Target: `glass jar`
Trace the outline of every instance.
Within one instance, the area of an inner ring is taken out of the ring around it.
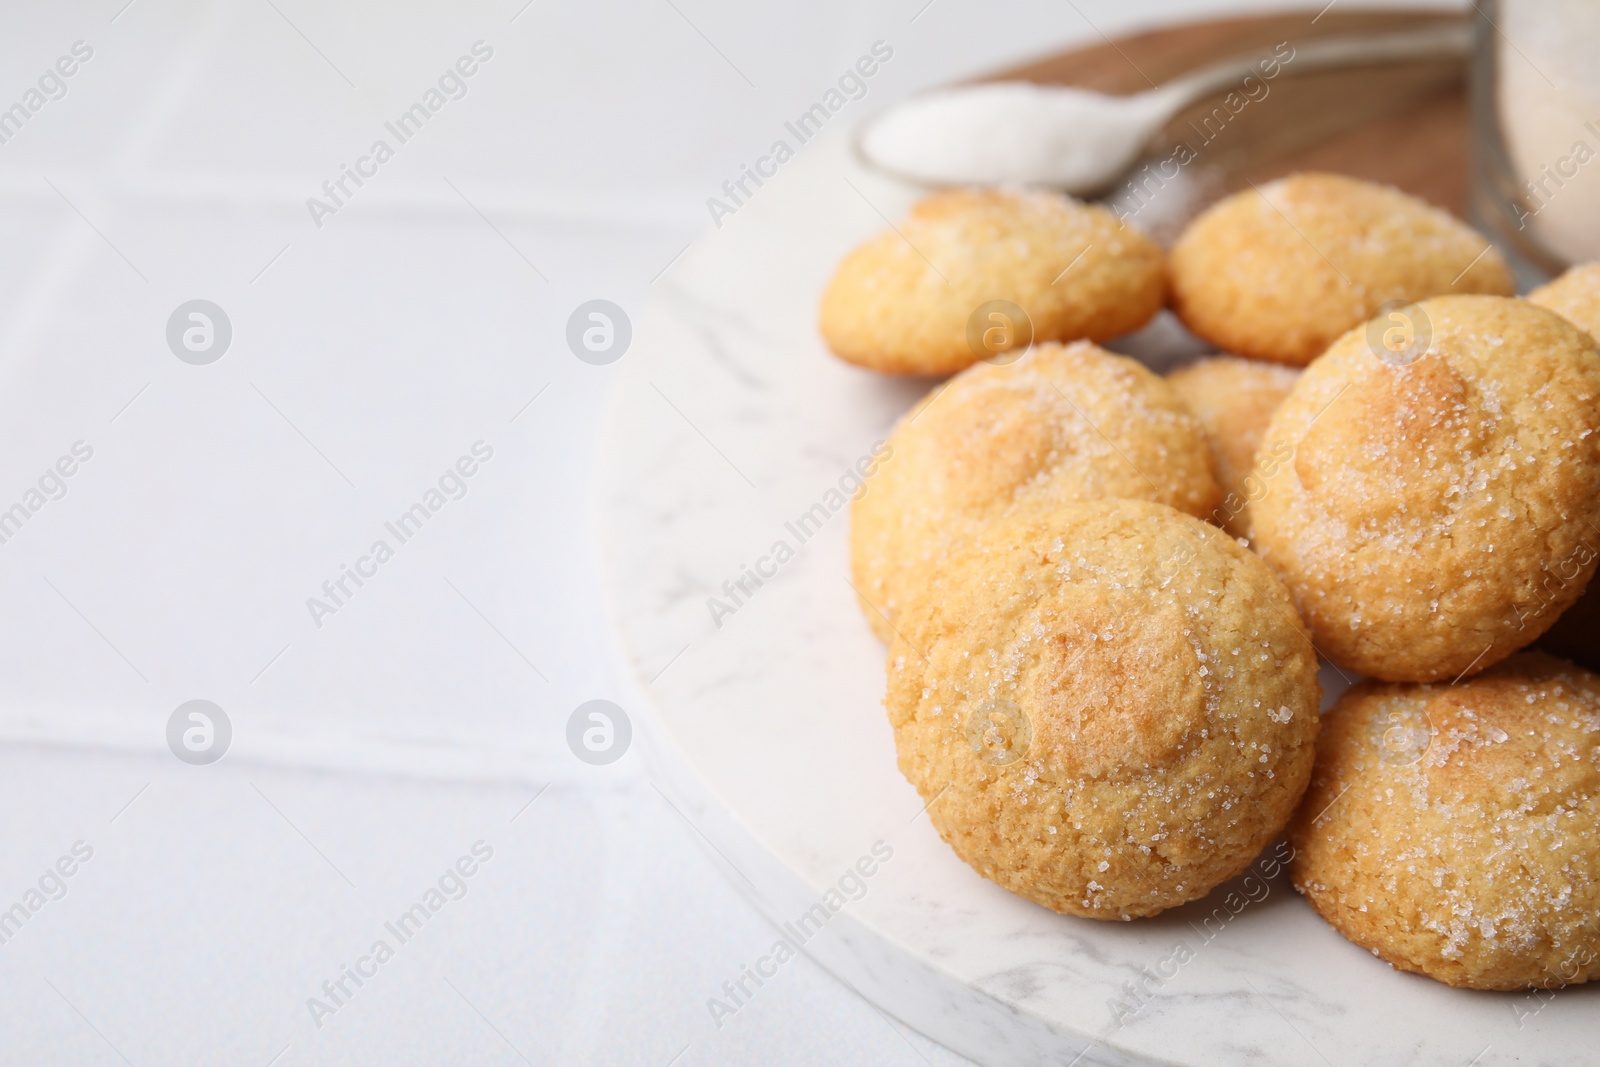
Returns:
[[[1472,213],[1475,221],[1507,251],[1523,286],[1537,283],[1575,263],[1600,259],[1600,3],[1595,0],[1476,0],[1476,42],[1471,84],[1473,127]]]

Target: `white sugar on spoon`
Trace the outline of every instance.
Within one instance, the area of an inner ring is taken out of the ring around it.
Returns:
[[[1018,82],[989,83],[943,90],[912,98],[869,121],[859,138],[859,151],[870,164],[898,177],[929,185],[1018,183],[1056,187],[1078,195],[1104,190],[1126,171],[1161,128],[1185,106],[1257,73],[1258,58],[1223,61],[1172,81],[1162,87],[1127,96],[1114,96],[1087,90]],[[1465,23],[1453,23],[1411,31],[1313,40],[1295,46],[1292,58],[1281,62],[1284,71],[1300,71],[1420,58],[1466,56],[1471,46],[1471,27]]]

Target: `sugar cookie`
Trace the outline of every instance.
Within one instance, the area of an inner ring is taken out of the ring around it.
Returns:
[[[1406,312],[1429,338],[1426,355],[1400,366],[1374,354],[1389,351],[1358,328],[1343,337],[1307,370],[1273,418],[1260,453],[1293,455],[1268,478],[1266,493],[1252,504],[1254,545],[1290,589],[1322,653],[1362,675],[1393,681],[1435,682],[1488,667],[1537,639],[1577,597],[1595,569],[1600,537],[1600,352],[1594,339],[1558,316],[1523,300],[1464,295],[1427,300]]]
[[[1513,294],[1514,282],[1502,255],[1481,235],[1443,211],[1392,188],[1334,174],[1310,173],[1295,175],[1235,194],[1212,206],[1193,221],[1173,247],[1170,260],[1173,309],[1192,332],[1237,355],[1306,365],[1344,332],[1370,319],[1387,301],[1411,302],[1442,294]]]
[[[1600,975],[1600,678],[1552,657],[1528,652],[1460,685],[1363,684],[1348,692],[1325,719],[1311,787],[1291,829],[1291,878],[1317,911],[1346,937],[1393,965],[1455,986],[1502,990],[1566,985]]]
[[[923,569],[991,519],[1017,509],[1040,511],[1080,499],[1111,497],[1154,499],[1195,515],[1207,515],[1221,499],[1202,429],[1167,383],[1136,362],[1082,341],[1069,346],[1043,345],[1009,365],[978,364],[954,378],[907,413],[888,440],[889,449],[851,509],[851,575],[868,622],[884,642],[892,636],[892,620]]]
[[[939,192],[918,203],[898,228],[879,234],[850,253],[839,266],[822,299],[819,326],[827,345],[844,360],[883,372],[920,375],[949,375],[993,354],[1027,345],[1030,321],[1032,341],[1106,340],[1140,327],[1160,310],[1165,298],[1164,254],[1153,241],[1103,207],[1087,205],[1050,192],[986,189]],[[979,309],[1004,302],[1023,310],[1026,323],[1001,309],[984,316]]]
[[[940,835],[981,875],[1049,908],[1090,918],[1121,919],[1150,915],[1199,897],[1245,868],[1283,829],[1309,780],[1318,725],[1317,661],[1286,594],[1261,561],[1217,528],[1159,504],[1128,499],[1071,504],[1047,516],[995,522],[938,566],[903,611],[888,658],[887,702],[902,773],[916,786]]]

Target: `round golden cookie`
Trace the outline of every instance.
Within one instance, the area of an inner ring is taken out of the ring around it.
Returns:
[[[1236,536],[1249,537],[1249,501],[1265,490],[1264,471],[1269,474],[1284,457],[1262,457],[1258,471],[1257,449],[1274,412],[1292,389],[1301,372],[1283,365],[1216,355],[1169,373],[1166,378],[1201,423],[1216,460],[1217,478],[1223,492],[1223,502],[1208,517]]]
[[[1172,308],[1191,331],[1226,350],[1243,356],[1305,365],[1344,332],[1372,317],[1387,301],[1412,302],[1440,294],[1513,294],[1515,285],[1504,259],[1488,240],[1444,211],[1392,188],[1334,174],[1309,173],[1290,176],[1228,197],[1195,218],[1173,247],[1170,259]]]
[[[1244,869],[1285,827],[1309,779],[1318,724],[1317,661],[1285,592],[1257,558],[1215,527],[1160,504],[1112,499],[1074,504],[1042,518],[996,522],[939,568],[905,610],[889,656],[886,700],[902,772],[918,790],[940,835],[979,874],[1056,911],[1102,919],[1144,917],[1195,899]]]
[[[1266,493],[1252,504],[1253,545],[1289,587],[1322,653],[1364,675],[1390,681],[1436,682],[1488,667],[1535,640],[1575,600],[1595,568],[1596,521],[1600,519],[1600,350],[1593,339],[1558,316],[1521,300],[1484,296],[1438,297],[1405,310],[1427,352],[1408,364],[1388,361],[1380,323],[1348,333],[1310,366],[1272,420],[1260,454],[1293,456],[1267,480]]]
[[[927,396],[903,418],[889,439],[887,453],[852,506],[850,535],[852,580],[869,624],[886,644],[907,592],[921,583],[920,572],[990,520],[1013,511],[1044,511],[1082,498],[1125,497],[1152,499],[1196,515],[1206,515],[1220,499],[1202,429],[1168,384],[1136,361],[1081,343],[1037,347],[1009,365],[977,364]]]
[[[1600,978],[1600,678],[1553,657],[1528,652],[1460,685],[1363,684],[1348,692],[1325,718],[1312,784],[1291,829],[1291,879],[1316,910],[1343,935],[1393,965],[1454,986],[1498,990],[1558,986]]]
[[[1087,205],[1050,192],[987,189],[943,191],[920,201],[896,230],[885,231],[851,252],[838,267],[821,301],[820,331],[833,352],[849,362],[890,374],[949,375],[997,352],[1025,344],[1024,328],[1001,313],[989,342],[976,344],[968,328],[982,305],[1005,300],[1027,312],[1033,341],[1106,340],[1139,328],[1159,311],[1165,300],[1164,254],[1155,243],[1102,207]]]

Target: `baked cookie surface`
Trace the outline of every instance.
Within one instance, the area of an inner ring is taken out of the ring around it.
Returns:
[[[1352,330],[1309,368],[1274,416],[1260,454],[1293,456],[1269,477],[1265,494],[1252,504],[1254,546],[1291,591],[1322,653],[1362,675],[1390,681],[1438,682],[1490,666],[1537,639],[1575,599],[1594,571],[1600,531],[1600,350],[1593,339],[1556,315],[1521,300],[1471,295],[1426,300],[1409,312],[1431,333],[1427,353],[1404,366],[1386,361],[1364,329]]]
[[[1557,278],[1529,293],[1526,299],[1561,315],[1593,336],[1600,338],[1600,263],[1589,263],[1573,267]]]
[[[1208,518],[1236,536],[1249,537],[1249,501],[1265,489],[1263,474],[1257,471],[1257,450],[1275,411],[1291,391],[1300,373],[1295,367],[1227,356],[1208,357],[1167,374],[1167,380],[1202,424],[1216,461],[1217,479],[1224,496],[1221,504]],[[1265,457],[1263,470],[1275,469],[1275,457]]]
[[[1050,192],[991,189],[941,191],[917,203],[903,223],[855,248],[839,265],[822,298],[819,328],[831,351],[849,362],[890,374],[951,375],[994,353],[1026,345],[1020,324],[1004,320],[981,315],[982,326],[974,332],[971,323],[981,307],[1004,300],[1027,312],[1033,341],[1106,340],[1139,328],[1160,310],[1165,298],[1165,257],[1158,245],[1103,207],[1087,205]]]
[[[1170,256],[1171,306],[1189,329],[1227,352],[1304,366],[1347,330],[1371,318],[1387,301],[1412,302],[1437,295],[1483,293],[1510,296],[1515,290],[1509,267],[1488,240],[1444,211],[1390,187],[1332,174],[1305,172],[1229,196],[1196,217],[1174,246]]]
[[[891,639],[894,618],[924,569],[992,519],[1011,512],[1042,512],[1075,500],[1111,497],[1152,499],[1195,515],[1207,515],[1221,499],[1201,426],[1167,383],[1137,362],[1084,343],[1038,346],[1010,365],[977,364],[925,398],[904,417],[888,440],[890,450],[851,507],[851,574],[866,619],[883,641]]]
[[[1284,827],[1308,782],[1318,724],[1317,661],[1285,592],[1258,559],[1217,528],[1159,504],[1112,499],[1071,505],[1042,518],[994,523],[936,569],[904,612],[888,658],[887,704],[902,773],[916,786],[939,833],[970,866],[1011,891],[1058,911],[1102,920],[1147,916],[1199,897],[1245,868]]]
[[[1363,684],[1348,692],[1324,719],[1312,784],[1291,828],[1291,878],[1315,909],[1342,934],[1393,965],[1455,986],[1502,990],[1584,983],[1600,973],[1600,678],[1553,657],[1528,652],[1460,685]]]

